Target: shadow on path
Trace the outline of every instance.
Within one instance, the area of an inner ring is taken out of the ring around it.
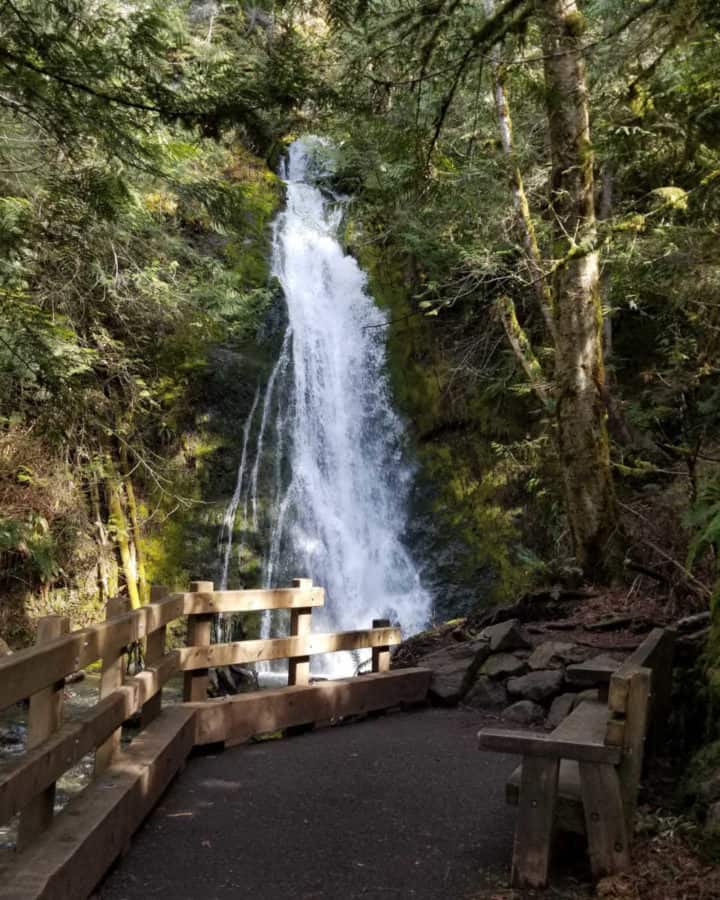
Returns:
[[[493,896],[491,885],[506,882],[511,853],[515,811],[504,803],[505,779],[517,761],[511,757],[478,752],[475,733],[484,722],[479,714],[470,711],[432,709],[391,715],[282,740],[248,745],[191,760],[134,840],[131,848],[95,893],[95,900],[147,900],[154,897],[255,900],[405,900],[460,900]]]

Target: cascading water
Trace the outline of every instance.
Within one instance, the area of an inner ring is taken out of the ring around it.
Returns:
[[[369,627],[373,618],[389,618],[407,633],[421,629],[430,618],[431,600],[402,541],[412,471],[403,456],[403,425],[391,406],[385,370],[385,316],[367,293],[366,276],[336,240],[344,202],[327,198],[313,181],[325,143],[321,138],[308,137],[291,144],[282,174],[287,187],[287,205],[275,222],[272,269],[283,288],[289,319],[281,353],[268,382],[257,429],[255,458],[251,470],[244,451],[231,516],[234,521],[243,491],[246,525],[264,534],[263,578],[266,586],[285,584],[294,576],[309,577],[326,588],[326,607],[313,611],[314,630],[339,630]],[[320,661],[316,669],[334,674],[347,674],[355,669],[358,658],[337,653]],[[254,403],[244,434],[249,434],[259,405]],[[264,492],[262,509],[258,495],[258,480],[272,487]],[[233,526],[224,547],[229,559]],[[263,630],[267,636],[272,624],[267,616]]]

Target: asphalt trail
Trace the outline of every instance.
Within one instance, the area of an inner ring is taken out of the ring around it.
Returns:
[[[206,900],[321,900],[461,900],[493,897],[493,886],[506,882],[511,853],[515,811],[504,804],[504,781],[517,761],[512,757],[478,752],[475,736],[483,718],[471,711],[430,709],[389,715],[280,740],[254,744],[191,759],[133,841],[129,851],[112,870],[94,896],[99,900],[150,900],[155,897]]]

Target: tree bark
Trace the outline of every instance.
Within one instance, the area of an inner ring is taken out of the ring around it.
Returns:
[[[545,409],[549,411],[552,409],[551,399],[541,366],[534,352],[526,333],[518,321],[515,306],[511,298],[505,295],[499,298],[497,302],[498,311],[509,343],[517,359],[524,370],[530,384]]]
[[[114,531],[119,553],[131,608],[136,609],[141,606],[140,596],[138,591],[137,576],[132,556],[128,524],[124,509],[121,495],[122,481],[115,472],[110,460],[108,460],[105,482],[109,515]]]
[[[554,301],[551,288],[543,268],[541,255],[525,189],[523,176],[517,161],[514,146],[512,122],[501,61],[499,48],[496,44],[491,51],[491,65],[493,81],[493,92],[502,146],[508,161],[510,180],[518,226],[521,233],[525,252],[525,260],[533,289],[546,325],[549,338],[555,343]],[[483,0],[485,14],[490,20],[495,14],[495,0]]]
[[[556,348],[555,371],[559,452],[563,472],[568,519],[576,558],[588,577],[604,577],[612,567],[617,543],[616,508],[610,468],[602,342],[602,314],[599,291],[599,259],[594,202],[593,153],[590,138],[588,98],[584,63],[581,48],[584,21],[574,0],[537,0],[543,39],[546,102],[552,159],[551,203],[556,229],[554,259],[559,260],[554,277]]]
[[[122,459],[125,491],[132,533],[135,555],[135,564],[140,602],[143,606],[150,602],[150,590],[146,573],[144,548],[142,542],[142,531],[134,489],[128,463],[126,450],[123,448],[121,455]]]

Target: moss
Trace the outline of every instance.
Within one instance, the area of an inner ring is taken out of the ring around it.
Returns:
[[[357,247],[360,264],[368,274],[370,290],[378,305],[388,312],[387,346],[388,372],[395,402],[413,430],[420,467],[417,492],[423,497],[410,514],[428,523],[424,530],[438,532],[430,545],[422,547],[424,557],[451,557],[450,570],[438,570],[437,585],[445,592],[448,581],[456,583],[466,598],[461,609],[456,600],[435,610],[441,616],[465,612],[478,603],[507,600],[528,588],[534,572],[529,555],[523,556],[516,522],[517,511],[505,502],[511,465],[494,451],[492,402],[481,392],[462,392],[459,409],[448,410],[448,387],[454,375],[437,336],[443,332],[435,319],[424,316],[412,295],[409,263],[390,250],[368,240],[357,221],[349,221],[344,239],[352,247]],[[465,424],[457,432],[452,422],[455,417]]]
[[[585,18],[579,10],[566,15],[564,20],[565,28],[568,34],[574,37],[580,37],[587,31],[587,23]]]
[[[222,246],[222,266],[214,283],[201,286],[207,293],[208,327],[179,337],[179,343],[166,351],[179,359],[187,376],[184,384],[168,387],[177,393],[167,401],[177,407],[184,399],[184,418],[175,425],[181,436],[161,505],[160,523],[152,528],[145,542],[149,581],[183,590],[192,579],[216,580],[219,566],[218,541],[224,510],[233,491],[242,441],[242,427],[251,407],[256,385],[264,379],[276,356],[278,335],[265,325],[279,300],[278,292],[270,285],[271,222],[283,198],[282,182],[262,162],[240,146],[234,147],[233,163],[224,171],[233,203],[226,213],[231,225]],[[234,547],[243,547],[246,587],[258,582],[260,573],[260,555],[247,539],[246,525],[239,516],[235,524]],[[243,627],[256,632],[256,624],[247,622]],[[259,336],[264,330],[269,332],[264,339]]]

